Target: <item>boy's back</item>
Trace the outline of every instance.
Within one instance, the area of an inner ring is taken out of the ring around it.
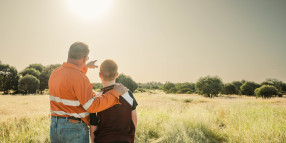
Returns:
[[[120,104],[115,105],[110,108],[100,112],[91,114],[90,116],[91,132],[91,139],[97,143],[133,143],[134,141],[135,131],[137,123],[137,119],[136,106],[138,105],[132,93],[130,91],[119,97]],[[112,60],[105,60],[101,65],[99,75],[102,81],[103,87],[100,93],[96,96],[99,96],[110,90],[112,90],[115,83],[115,79],[119,76],[117,70],[118,68],[116,63]]]
[[[120,104],[115,105],[112,107],[96,114],[91,114],[91,121],[90,119],[91,125],[92,125],[96,126],[98,122],[98,128],[94,133],[95,138],[95,142],[103,143],[108,142],[123,141],[130,142],[130,143],[134,142],[135,128],[134,124],[132,121],[131,112],[136,109],[137,103],[133,96],[132,92],[128,91],[129,95],[133,101],[132,105],[129,104],[127,100],[122,97],[119,98]],[[108,91],[109,90],[113,89],[113,85],[102,89],[102,93],[104,93]]]
[[[96,126],[97,124],[98,128],[94,133],[94,141],[97,142],[101,143],[110,142],[121,141],[130,142],[130,143],[134,142],[135,128],[134,124],[132,121],[131,112],[136,109],[137,103],[131,91],[129,91],[127,96],[130,96],[129,101],[132,105],[128,103],[128,99],[124,99],[124,97],[120,97],[119,100],[121,104],[114,105],[114,106],[110,108],[96,114],[91,114],[90,121],[91,125]],[[113,89],[113,86],[109,86],[101,89],[102,93],[104,93],[108,91],[109,90]]]

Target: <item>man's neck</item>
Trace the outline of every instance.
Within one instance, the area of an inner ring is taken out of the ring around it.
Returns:
[[[80,68],[82,67],[82,66],[78,60],[69,59],[68,58],[67,63],[75,64],[74,65]]]
[[[103,87],[107,87],[112,85],[115,84],[115,80],[111,81],[102,81],[102,83]]]

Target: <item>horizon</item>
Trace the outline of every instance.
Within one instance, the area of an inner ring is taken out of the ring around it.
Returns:
[[[108,0],[104,2],[96,1],[55,1],[44,1],[31,0],[27,1],[0,1],[1,34],[0,39],[0,59],[3,64],[8,64],[15,67],[20,72],[30,64],[39,63],[45,65],[66,63],[69,46],[74,42],[81,41],[89,45],[90,51],[90,60],[97,60],[97,66],[105,59],[112,59],[116,61],[119,67],[119,72],[131,76],[136,83],[159,82],[164,83],[168,81],[175,83],[195,82],[201,77],[208,76],[219,76],[224,83],[244,80],[260,83],[269,78],[274,78],[286,83],[286,68],[285,64],[286,58],[286,16],[286,1],[268,1],[264,0],[244,1],[229,1],[215,2],[211,1],[163,0],[155,1],[149,0],[133,1],[129,0],[123,1]],[[87,75],[92,83],[101,83],[97,69],[88,70]]]

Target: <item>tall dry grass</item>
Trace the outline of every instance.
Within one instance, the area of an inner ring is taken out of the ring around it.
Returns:
[[[261,99],[257,99],[250,97],[230,96],[226,96],[210,99],[197,95],[168,95],[157,91],[152,93],[136,93],[135,96],[139,104],[137,108],[139,124],[136,133],[136,142],[156,142],[164,143],[199,142],[203,143],[208,142],[277,142],[286,142],[286,98]],[[47,95],[43,96],[0,96],[0,142],[49,142],[49,124],[50,120],[49,113],[49,103]]]

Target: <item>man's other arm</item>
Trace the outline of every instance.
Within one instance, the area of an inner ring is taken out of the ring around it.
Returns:
[[[111,107],[116,104],[119,104],[119,96],[125,93],[129,89],[125,88],[122,84],[116,84],[113,89],[100,96],[96,97],[95,94],[92,89],[93,87],[89,80],[86,76],[81,77],[78,81],[73,81],[75,82],[74,87],[73,86],[76,95],[80,103],[87,112],[92,113],[99,112]]]

